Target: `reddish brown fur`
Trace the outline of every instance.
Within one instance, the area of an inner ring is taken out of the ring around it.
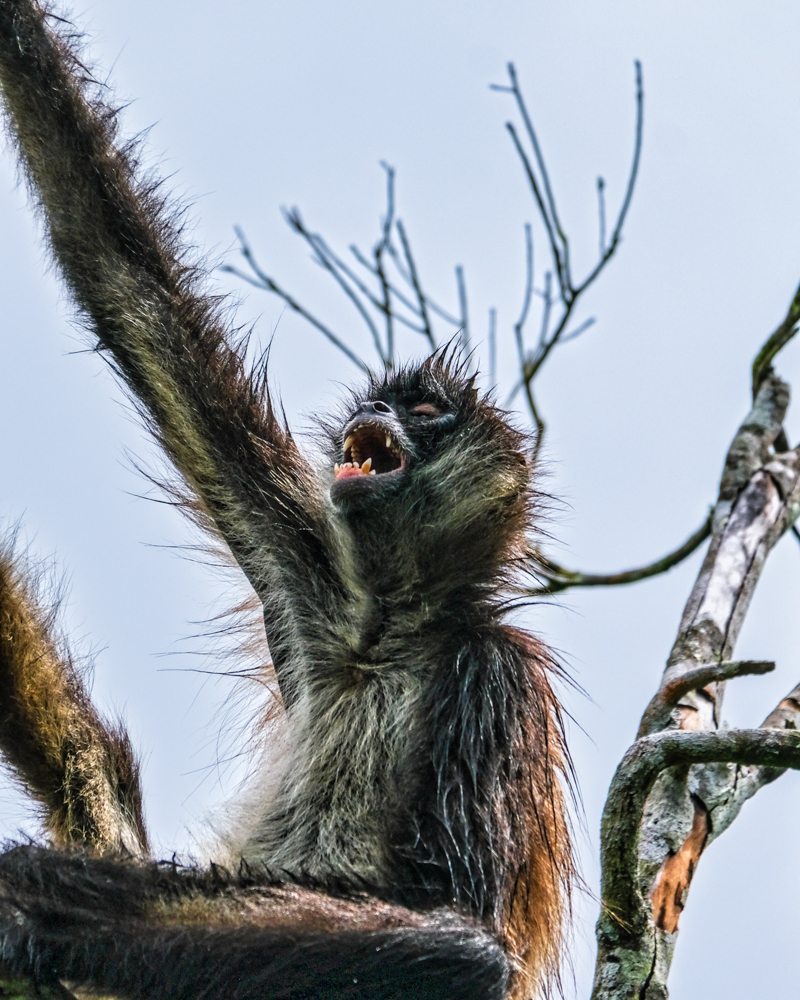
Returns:
[[[551,652],[535,639],[522,633],[516,636],[527,648],[531,682],[536,691],[541,712],[529,717],[523,738],[524,748],[519,758],[525,762],[524,770],[510,790],[515,800],[510,807],[519,815],[521,824],[528,833],[528,842],[520,847],[523,856],[517,866],[509,871],[501,933],[506,949],[514,964],[511,998],[519,1000],[532,996],[543,983],[559,984],[566,924],[571,909],[570,892],[575,876],[571,834],[564,798],[564,783],[570,784],[571,766],[565,746],[560,705],[549,680]]]

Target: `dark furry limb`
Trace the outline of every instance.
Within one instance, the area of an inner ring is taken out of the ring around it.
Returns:
[[[254,893],[228,877],[209,878],[168,868],[92,859],[33,848],[17,848],[0,857],[0,953],[6,972],[45,984],[63,980],[73,988],[101,988],[135,1000],[168,997],[182,1000],[342,1000],[369,997],[373,1000],[500,1000],[505,996],[509,973],[508,961],[495,939],[475,925],[445,912],[424,917],[394,907],[373,913],[372,926],[334,931],[305,926],[296,899],[283,899],[280,882]],[[316,891],[290,889],[332,909],[346,909],[351,903]],[[260,904],[271,918],[280,906],[283,926],[259,926]],[[202,895],[202,925],[186,919],[196,896]],[[226,922],[226,905],[238,910],[238,923]],[[175,923],[170,910],[180,910],[181,924]],[[250,922],[241,915],[249,908]],[[362,898],[361,909],[371,906]]]
[[[117,115],[76,55],[75,41],[44,7],[29,0],[2,0],[0,7],[0,76],[9,126],[19,148],[22,167],[46,225],[53,254],[76,303],[153,430],[197,500],[196,516],[219,531],[266,607],[272,656],[279,669],[299,610],[317,590],[334,587],[319,483],[298,451],[289,432],[272,409],[264,381],[248,376],[238,355],[228,346],[219,300],[202,294],[203,275],[182,253],[179,228],[155,180],[139,179],[134,145],[116,147]],[[289,589],[292,601],[280,600]]]
[[[260,799],[233,849],[255,871],[282,871],[293,888],[263,879],[254,895],[239,887],[222,897],[209,881],[175,880],[119,861],[20,851],[0,856],[0,957],[17,973],[51,977],[133,997],[527,997],[556,976],[573,867],[561,782],[569,768],[559,704],[550,682],[559,670],[546,646],[506,622],[509,589],[526,555],[537,512],[530,444],[488,397],[481,397],[456,353],[441,351],[417,365],[375,377],[352,395],[342,414],[324,425],[327,462],[314,471],[272,409],[263,375],[251,376],[228,341],[218,302],[203,292],[202,275],[181,256],[179,233],[156,184],[138,179],[134,149],[116,145],[116,118],[76,56],[76,42],[33,0],[0,0],[0,75],[9,125],[59,267],[90,328],[186,483],[192,515],[224,539],[259,596],[286,712],[286,751],[274,762],[270,793]],[[97,733],[91,704],[76,697],[76,725]],[[33,793],[47,797],[36,767],[41,747],[27,755]],[[2,749],[11,759],[29,736],[20,732]],[[350,886],[338,903],[316,886]]]
[[[20,781],[42,803],[44,826],[57,845],[82,844],[98,849],[148,855],[147,836],[143,821],[138,765],[125,729],[104,724],[92,704],[82,680],[55,629],[54,613],[45,607],[36,592],[33,570],[25,574],[20,560],[8,541],[0,550],[0,751]]]

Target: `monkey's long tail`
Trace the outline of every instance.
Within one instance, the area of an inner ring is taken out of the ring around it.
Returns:
[[[19,899],[12,904],[17,915],[11,918],[10,908],[0,905],[1,943],[16,955],[35,953],[37,960],[34,970],[14,968],[15,973],[33,974],[36,982],[52,982],[54,969],[60,982],[129,998],[169,997],[175,1000],[370,1000],[502,1000],[507,994],[508,962],[499,944],[485,933],[435,932],[407,929],[369,933],[295,934],[285,931],[173,929],[157,931],[127,923],[81,939],[74,930],[48,931],[45,935],[19,923]],[[63,913],[68,921],[75,915]]]
[[[73,988],[136,1000],[402,1000],[505,1000],[510,980],[509,961],[497,940],[468,918],[443,910],[422,914],[373,900],[359,931],[346,923],[348,910],[368,908],[362,897],[342,898],[291,883],[250,880],[245,883],[226,875],[200,871],[21,846],[0,855],[0,979],[20,977],[41,985],[64,983]]]

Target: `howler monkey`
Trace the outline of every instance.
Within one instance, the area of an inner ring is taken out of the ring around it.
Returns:
[[[51,846],[17,846],[0,855],[0,972],[59,990],[82,989],[132,998],[481,998],[527,997],[538,991],[556,969],[572,866],[562,787],[567,760],[550,653],[539,641],[506,622],[506,595],[526,552],[536,501],[526,439],[476,387],[457,354],[440,351],[418,365],[372,376],[324,426],[327,460],[317,469],[307,462],[272,404],[264,378],[245,370],[216,299],[205,293],[203,271],[189,262],[158,184],[139,175],[132,146],[116,143],[117,116],[82,65],[69,27],[35,0],[0,0],[0,77],[8,131],[46,228],[52,254],[85,323],[184,481],[192,513],[225,543],[259,597],[289,734],[268,795],[236,849],[236,865],[189,870],[150,860],[135,757],[125,732],[102,722],[11,551],[0,557],[0,748],[6,761],[42,806]]]

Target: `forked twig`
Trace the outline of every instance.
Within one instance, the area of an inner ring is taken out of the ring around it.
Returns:
[[[529,407],[541,439],[546,425],[535,403],[531,384],[552,351],[559,344],[574,339],[591,326],[594,320],[586,320],[570,332],[568,326],[580,296],[595,281],[617,249],[631,202],[639,169],[643,134],[643,90],[641,66],[638,60],[635,64],[636,78],[636,124],[633,159],[623,199],[610,240],[606,244],[605,229],[605,182],[600,177],[597,184],[600,221],[600,258],[583,281],[575,286],[571,273],[569,240],[560,221],[552,186],[538,137],[520,87],[514,65],[508,64],[509,85],[492,85],[492,89],[510,94],[514,97],[533,155],[529,156],[514,125],[509,122],[507,127],[524,169],[538,212],[546,233],[554,270],[558,283],[561,312],[550,330],[553,301],[550,290],[549,271],[545,278],[542,323],[538,343],[532,351],[526,352],[522,338],[522,325],[515,327],[520,365],[520,379],[509,397],[509,403],[521,387],[525,389]],[[525,303],[530,295],[526,284]],[[523,304],[523,317],[528,314]]]
[[[311,249],[313,260],[331,276],[356,309],[367,328],[381,364],[388,369],[394,366],[396,353],[396,329],[398,325],[425,337],[431,350],[435,350],[438,341],[431,318],[433,314],[460,333],[465,347],[470,343],[466,285],[462,267],[455,268],[459,308],[458,316],[443,308],[423,290],[405,228],[395,217],[395,170],[382,162],[386,175],[386,211],[381,221],[381,232],[369,259],[353,244],[349,248],[357,264],[369,275],[366,279],[338,255],[321,235],[308,230],[297,208],[283,212],[286,221]],[[367,363],[351,349],[343,338],[301,305],[258,265],[253,252],[242,231],[236,228],[240,249],[249,269],[249,273],[229,265],[222,267],[223,271],[234,274],[252,285],[277,295],[323,334],[363,371],[367,369]],[[394,245],[393,233],[399,236],[402,252]],[[369,287],[372,280],[378,285],[375,289]]]

